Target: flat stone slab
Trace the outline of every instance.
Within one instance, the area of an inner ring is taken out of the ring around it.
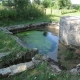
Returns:
[[[73,46],[79,46],[80,48],[80,16],[63,16],[65,17],[61,17],[60,22],[60,29],[59,34],[60,42],[64,44],[64,45]]]
[[[29,30],[33,30],[41,28],[43,28],[48,25],[49,22],[40,22],[42,23],[31,24],[27,24],[17,25],[6,27],[6,29],[13,33],[16,33]]]
[[[1,28],[0,26],[0,30],[1,30],[6,33],[9,34],[14,34],[7,29],[2,27]]]
[[[34,65],[32,61],[24,63],[22,63],[15,65],[13,65],[9,67],[0,69],[0,75],[4,76],[8,76],[20,73],[21,72],[25,71],[25,70],[34,68]]]
[[[24,48],[27,48],[27,45],[21,40],[17,37],[13,35],[10,36],[19,44]]]

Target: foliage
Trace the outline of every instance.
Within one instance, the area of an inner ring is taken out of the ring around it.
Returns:
[[[34,3],[40,5],[41,3],[41,1],[39,0],[34,0]]]
[[[1,10],[0,11],[0,18],[1,20],[5,19],[9,19],[14,20],[16,19],[17,15],[16,11],[11,9],[7,10],[8,9],[3,9]]]
[[[33,19],[37,18],[41,16],[44,16],[44,13],[42,9],[37,5],[33,4],[34,5],[29,5],[27,9],[24,13],[25,13],[24,16],[24,18],[29,19]]]
[[[0,10],[0,19],[2,22],[9,26],[10,22],[17,21],[19,20],[20,21],[20,20],[23,21],[23,20],[31,20],[40,17],[40,16],[44,16],[44,13],[43,10],[39,6],[33,4],[33,5],[28,5],[26,10],[26,8],[23,8],[21,9],[21,8],[16,7],[17,9],[2,9],[2,10]],[[0,24],[1,25],[2,23]],[[20,5],[19,6],[20,6]],[[22,6],[21,6],[22,7]],[[20,10],[19,9],[20,9]],[[19,10],[19,11],[18,10]]]
[[[14,0],[15,6],[15,8],[17,12],[18,17],[22,17],[23,15],[24,13],[25,15],[25,10],[27,9],[29,0]]]
[[[0,25],[4,24],[6,26],[7,25],[8,27],[11,21],[15,21],[17,18],[17,12],[15,10],[11,9],[7,10],[8,9],[3,9],[1,10],[0,11],[0,19],[2,23],[0,23]]]
[[[70,0],[56,0],[54,4],[54,7],[58,9],[63,9],[64,8],[69,9],[71,7],[71,3]]]
[[[52,0],[44,0],[42,3],[42,5],[45,7],[43,8],[47,8],[51,6],[52,2]]]
[[[73,6],[72,4],[72,8],[78,10],[80,10],[80,5],[78,5],[74,4]]]

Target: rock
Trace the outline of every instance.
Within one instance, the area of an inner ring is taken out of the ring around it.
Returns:
[[[50,64],[51,67],[53,72],[61,72],[61,69],[56,65]]]
[[[43,55],[42,58],[42,60],[47,61],[48,61],[49,57],[45,55]]]
[[[30,62],[17,64],[18,65],[13,65],[9,67],[0,69],[0,75],[5,76],[5,75],[9,76],[17,74],[26,70],[34,68],[34,64],[31,60]]]
[[[26,64],[20,64],[11,66],[10,65],[11,73],[10,75],[13,75],[21,72],[27,70],[27,68]]]
[[[49,65],[47,66],[51,66],[50,67],[53,72],[61,72],[61,70],[58,65],[57,62],[56,62],[48,57],[48,56],[42,54],[39,54],[35,55],[32,59],[33,63],[36,65],[37,65],[44,61],[44,62],[48,62]]]
[[[2,27],[1,28],[0,26],[0,30],[1,30],[6,33],[9,34],[14,34],[7,29]]]
[[[24,48],[27,48],[27,45],[21,40],[17,37],[13,35],[10,36],[19,44]]]
[[[35,65],[37,65],[41,63],[41,60],[36,60],[33,56],[32,61]]]
[[[77,68],[77,71],[80,76],[80,64],[78,64],[76,68]]]
[[[79,74],[80,76],[80,65],[79,63],[76,67],[70,70],[70,73],[74,75],[75,74]]]
[[[34,68],[34,65],[32,61],[29,61],[31,62],[17,64],[17,65],[10,66],[11,72],[10,76],[11,75],[17,74],[26,70]]]
[[[34,51],[35,51],[39,50],[36,48],[31,49]]]
[[[32,50],[35,57],[36,53],[37,55],[38,53],[39,52],[37,48],[33,48]]]
[[[78,69],[74,68],[70,70],[70,72],[72,75],[77,74],[78,74],[77,70]]]
[[[46,55],[40,54],[38,54],[33,57],[37,60],[45,61],[48,61],[49,57]]]
[[[40,22],[42,23],[31,24],[27,25],[29,24],[21,25],[16,25],[7,27],[8,30],[14,33],[20,32],[28,30],[32,30],[37,29],[42,27],[40,26],[46,27],[44,26],[48,25],[48,22]]]
[[[76,49],[75,52],[76,54],[80,56],[80,49]]]
[[[7,68],[0,69],[0,75],[5,76],[9,76],[7,75],[11,74],[11,70],[8,66]]]
[[[42,54],[38,54],[34,56],[35,60],[42,60]]]
[[[65,17],[61,17],[60,22],[60,31],[59,32],[60,42],[67,46],[72,47],[70,46],[75,46],[73,47],[78,46],[80,47],[80,17],[78,16],[63,16]]]

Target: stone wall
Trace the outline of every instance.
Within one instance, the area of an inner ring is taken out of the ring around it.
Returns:
[[[80,17],[78,16],[63,16],[65,17],[61,17],[60,22],[60,29],[59,34],[60,42],[64,44],[64,45],[71,46],[79,46],[80,48]]]
[[[15,64],[5,68],[0,69],[0,77],[9,77],[9,76],[17,74],[23,72],[23,71],[31,69],[36,68],[36,66],[39,66],[37,65],[44,63],[42,62],[46,63],[47,61],[47,67],[49,70],[50,68],[52,72],[53,71],[54,74],[60,73],[62,71],[59,67],[54,60],[51,59],[47,56],[42,54],[39,54],[35,55],[32,59],[32,61],[18,64],[16,66]]]
[[[50,22],[40,22],[42,23],[30,24],[17,25],[7,27],[5,28],[14,34],[15,33],[26,31],[31,30],[37,30],[35,29],[41,30],[41,29],[46,27],[49,23]]]

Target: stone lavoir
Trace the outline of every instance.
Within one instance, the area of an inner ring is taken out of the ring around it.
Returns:
[[[76,17],[70,16],[72,17],[68,16],[65,16],[67,17],[61,17],[60,22],[60,30],[59,31],[60,35],[59,33],[60,42],[61,42],[66,45],[68,46],[68,45],[72,46],[71,45],[73,46],[73,44],[76,46],[80,46],[79,41],[80,40],[79,35],[79,28],[80,30],[79,23],[80,25],[79,21],[80,23],[79,18],[80,17]],[[32,61],[18,64],[16,65],[12,65],[8,67],[0,69],[0,76],[7,76],[14,75],[21,72],[25,71],[25,70],[34,68],[34,66],[45,61],[46,63],[47,61],[50,65],[51,70],[52,68],[53,73],[57,72],[61,72],[62,71],[61,68],[59,68],[58,64],[55,64],[54,60],[49,60],[51,59],[46,56],[42,55],[40,59],[36,59],[35,56],[32,58]],[[76,67],[68,71],[68,72],[73,74],[78,73],[80,73],[80,65],[79,63]],[[53,29],[53,26],[50,26],[51,30]],[[4,31],[6,30],[1,29]],[[12,30],[9,30],[10,28],[8,30],[10,31]],[[10,33],[8,31],[6,32]],[[14,34],[16,32],[15,30]],[[13,29],[13,27],[11,28],[12,29]],[[76,26],[78,27],[75,27]],[[21,31],[21,28],[20,29]]]

